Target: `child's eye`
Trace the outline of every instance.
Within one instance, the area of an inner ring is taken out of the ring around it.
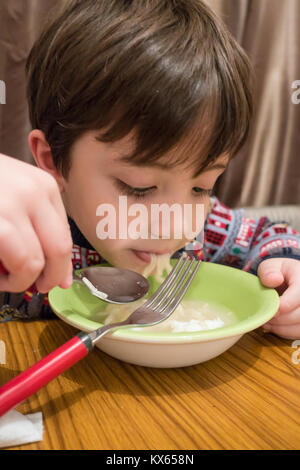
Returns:
[[[119,189],[125,194],[129,196],[134,196],[138,198],[140,198],[144,197],[151,191],[157,187],[153,186],[145,188],[138,188],[132,187],[124,182],[120,180],[116,179],[115,181],[117,185],[118,189]]]
[[[213,191],[213,189],[206,189],[195,186],[192,189],[194,192],[196,196],[211,196]]]

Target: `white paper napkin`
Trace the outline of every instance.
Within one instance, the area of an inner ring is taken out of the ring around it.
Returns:
[[[0,448],[14,446],[38,441],[42,441],[43,429],[42,413],[40,412],[32,414],[23,415],[15,410],[11,410],[0,418]]]

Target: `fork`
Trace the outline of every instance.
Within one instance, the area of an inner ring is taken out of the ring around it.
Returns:
[[[184,252],[159,288],[155,292],[143,305],[138,308],[124,321],[105,325],[96,330],[89,333],[81,332],[74,337],[0,388],[0,417],[8,411],[37,391],[88,354],[99,340],[110,331],[120,328],[152,326],[165,320],[173,313],[187,291],[200,266],[201,261],[188,253]]]

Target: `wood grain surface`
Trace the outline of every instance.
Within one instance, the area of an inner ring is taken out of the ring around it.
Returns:
[[[292,340],[284,340],[259,329],[246,335],[228,351],[219,357],[199,365],[176,369],[155,369],[131,365],[114,359],[97,349],[88,356],[20,405],[16,409],[24,414],[42,411],[44,427],[43,441],[11,448],[16,449],[67,450],[71,449],[142,450],[249,449],[300,449],[300,395],[299,391],[300,365],[292,362]],[[4,383],[18,374],[72,337],[78,331],[59,320],[30,322],[9,322],[0,325],[0,340],[4,341],[6,348],[6,365],[0,365],[0,384]]]

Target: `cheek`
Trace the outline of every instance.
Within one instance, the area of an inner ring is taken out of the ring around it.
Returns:
[[[94,244],[95,249],[99,252],[104,259],[111,264],[116,267],[126,269],[131,269],[139,272],[136,265],[136,261],[132,253],[129,249],[128,242],[124,240],[117,240],[108,239],[104,240],[97,240]]]
[[[91,175],[82,171],[83,176],[81,179],[77,172],[72,174],[66,186],[63,198],[68,215],[73,219],[84,236],[93,244],[97,241],[97,235],[96,230],[99,219],[97,215],[97,209],[100,204],[105,203],[114,203],[114,201],[109,200],[108,197],[111,197],[112,192],[110,187],[107,187],[103,181],[98,181]]]
[[[204,217],[206,221],[207,216],[211,209],[211,205],[210,198],[207,198],[206,202],[205,200],[204,209]]]

